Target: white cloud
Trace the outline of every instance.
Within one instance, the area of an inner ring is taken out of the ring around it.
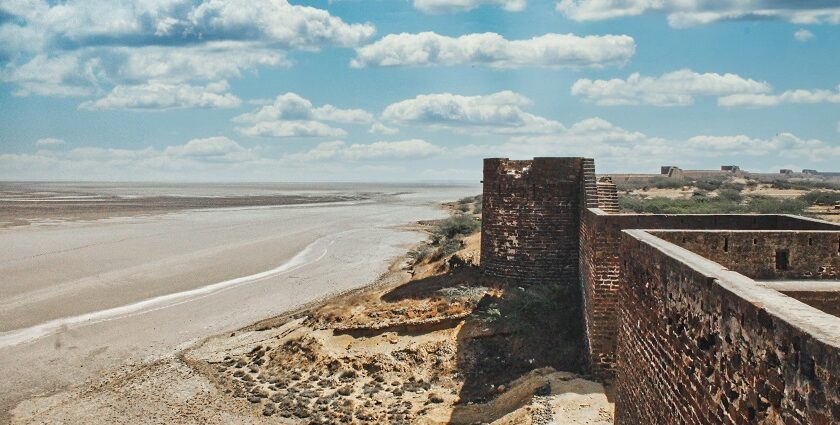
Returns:
[[[0,79],[17,85],[16,95],[70,96],[81,96],[99,93],[111,85],[129,85],[142,84],[155,80],[172,84],[196,81],[210,82],[231,78],[239,78],[245,70],[263,66],[273,67],[290,65],[282,53],[250,43],[224,41],[184,47],[151,46],[141,47],[95,47],[51,54],[39,54],[20,64],[13,63],[0,70]]]
[[[312,7],[289,4],[287,0],[206,0],[122,1],[104,2],[88,0],[71,0],[52,5],[44,1],[5,1],[0,10],[16,18],[20,23],[13,24],[12,30],[30,29],[38,31],[52,44],[68,47],[99,45],[135,45],[139,42],[146,45],[198,44],[205,40],[258,40],[284,48],[316,49],[324,45],[355,46],[372,36],[376,29],[370,24],[349,24],[323,10]],[[26,51],[33,46],[15,46],[20,51]]]
[[[290,92],[277,96],[272,103],[266,105],[250,113],[241,114],[233,119],[234,122],[245,123],[252,123],[276,120],[320,120],[347,123],[370,123],[373,119],[372,114],[360,109],[341,109],[329,104],[316,108],[310,101],[295,93]]]
[[[413,6],[417,9],[427,13],[439,13],[460,12],[472,10],[483,5],[497,5],[510,12],[518,12],[524,10],[527,4],[527,0],[413,0]]]
[[[53,4],[38,0],[12,0],[0,3],[0,15],[9,16],[0,26],[0,57],[9,61],[0,72],[0,80],[14,84],[16,95],[79,96],[104,93],[115,86],[148,84],[152,80],[193,85],[240,77],[244,71],[265,67],[289,66],[285,49],[316,50],[324,46],[354,47],[369,39],[375,32],[371,24],[349,24],[321,9],[290,4],[285,0],[202,0],[175,0],[98,2],[90,0],[71,0]]]
[[[503,134],[523,134],[546,133],[562,129],[562,125],[558,122],[525,112],[520,108],[529,104],[529,99],[511,91],[504,91],[484,96],[464,96],[447,93],[420,95],[412,99],[404,100],[387,106],[381,115],[383,119],[397,124],[427,126],[434,128],[446,128],[464,132],[483,132]]]
[[[794,37],[796,41],[802,42],[806,42],[814,38],[814,34],[811,32],[805,29],[800,29],[794,33]]]
[[[719,98],[718,105],[729,107],[752,107],[752,108],[777,106],[781,104],[805,104],[828,103],[840,103],[840,84],[834,91],[826,90],[807,90],[799,89],[786,91],[778,95],[766,94],[757,95],[751,94],[732,95]]]
[[[399,133],[399,129],[386,126],[380,122],[374,122],[371,126],[367,132],[371,134],[376,134],[391,135]]]
[[[78,109],[87,110],[120,109],[133,110],[161,110],[191,108],[230,108],[237,107],[242,103],[239,98],[227,92],[229,88],[228,82],[222,81],[202,86],[193,86],[185,84],[169,84],[158,81],[151,81],[147,84],[128,86],[117,85],[105,97],[92,101],[87,101],[80,104]]]
[[[342,137],[347,135],[347,132],[342,129],[334,128],[320,122],[303,120],[298,120],[294,121],[272,121],[258,122],[248,127],[236,127],[241,134],[253,137],[287,138],[292,137]]]
[[[343,123],[368,123],[372,122],[373,118],[372,114],[360,109],[341,109],[328,104],[321,107],[316,108],[312,110],[312,116],[314,119],[328,121]]]
[[[8,64],[4,69],[0,70],[0,80],[13,83],[18,87],[14,94],[20,96],[34,95],[53,96],[82,96],[92,94],[101,78],[101,60],[97,58],[84,58],[76,54],[63,54],[51,57],[40,53],[21,65]]]
[[[771,90],[767,83],[744,78],[735,74],[697,73],[688,69],[684,69],[664,74],[659,77],[644,77],[637,73],[632,74],[626,79],[599,80],[581,79],[576,81],[571,89],[571,94],[600,105],[634,105],[643,104],[659,106],[683,106],[693,104],[695,96],[722,96],[736,94],[746,94],[765,93]]]
[[[43,138],[39,139],[35,142],[36,146],[43,147],[55,146],[62,145],[66,143],[63,139],[53,138]]]
[[[254,152],[241,146],[236,142],[226,137],[220,136],[195,139],[188,141],[185,145],[167,147],[163,152],[164,155],[198,159],[209,161],[234,162],[240,162],[250,160],[256,158]]]
[[[815,139],[805,139],[789,133],[781,133],[769,138],[753,137],[745,135],[699,135],[681,139],[667,139],[625,129],[599,118],[590,118],[575,123],[561,131],[543,135],[515,136],[500,144],[474,144],[450,149],[446,156],[471,157],[497,157],[528,158],[538,156],[577,156],[594,157],[601,170],[613,170],[617,172],[634,172],[657,169],[661,164],[676,163],[688,167],[694,164],[700,166],[731,160],[751,158],[766,165],[766,169],[785,168],[777,165],[787,164],[792,157],[807,163],[804,167],[814,167],[820,164],[829,168],[840,159],[840,146]]]
[[[409,140],[385,142],[381,141],[368,144],[348,144],[342,141],[325,142],[306,152],[290,155],[288,159],[307,161],[342,160],[346,161],[412,159],[425,158],[444,154],[447,149],[420,139],[413,139]]]
[[[181,47],[153,46],[134,48],[117,48],[97,54],[107,57],[114,67],[113,78],[123,81],[143,81],[149,79],[164,80],[174,82],[184,82],[192,80],[210,81],[241,77],[244,71],[262,66],[269,67],[291,66],[284,53],[258,43],[235,41],[216,41],[194,46]]]
[[[557,4],[556,9],[570,19],[577,21],[594,21],[653,13],[667,14],[669,25],[679,28],[701,25],[724,20],[742,20],[753,19],[757,20],[776,19],[799,24],[814,24],[821,23],[836,24],[840,23],[840,6],[826,2],[818,2],[795,0],[731,0],[723,1],[701,0],[561,0]]]
[[[200,34],[216,34],[233,39],[249,36],[261,38],[295,48],[317,48],[326,44],[342,46],[355,46],[372,36],[375,30],[372,24],[347,24],[339,18],[330,15],[327,11],[307,6],[291,5],[285,0],[206,0],[187,13],[188,28],[193,29]]]
[[[373,121],[373,115],[361,109],[342,109],[328,104],[315,108],[310,101],[292,92],[278,95],[272,103],[261,107],[249,113],[242,114],[232,119],[235,123],[251,124],[250,126],[236,128],[243,134],[251,136],[274,137],[341,137],[347,134],[344,130],[328,126],[321,121],[357,124],[365,124]]]
[[[424,175],[424,170],[460,169],[464,172],[477,173],[480,169],[480,158],[503,156],[518,158],[541,156],[594,156],[601,171],[629,172],[650,171],[665,163],[676,163],[684,167],[704,168],[730,162],[734,159],[760,164],[767,170],[782,168],[805,168],[828,169],[840,161],[840,146],[822,140],[805,138],[789,133],[780,133],[769,137],[741,134],[703,134],[682,138],[668,139],[626,129],[599,118],[588,118],[548,134],[514,135],[499,143],[490,138],[482,137],[482,144],[439,144],[420,139],[366,143],[326,142],[295,152],[269,157],[263,149],[245,147],[233,140],[220,136],[190,140],[183,144],[163,148],[117,149],[82,147],[69,150],[40,149],[34,154],[0,154],[0,179],[52,179],[123,180],[141,176],[145,179],[192,180],[268,180],[281,178],[294,180],[329,179],[389,179],[412,180]],[[406,175],[408,164],[416,173]],[[798,163],[791,165],[791,157]]]
[[[495,33],[468,34],[455,38],[429,32],[415,34],[405,33],[388,35],[372,44],[356,48],[357,57],[350,62],[355,69],[370,66],[419,66],[473,64],[501,68],[514,68],[531,66],[548,67],[597,67],[625,64],[635,52],[634,38],[624,35],[587,36],[582,37],[571,34],[548,34],[526,40],[508,40]]]

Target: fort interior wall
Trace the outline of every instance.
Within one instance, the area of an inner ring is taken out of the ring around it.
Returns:
[[[694,253],[641,230],[628,230],[623,233],[621,248],[620,320],[617,357],[616,402],[616,424],[658,423],[739,424],[760,422],[829,424],[840,421],[840,342],[840,318],[820,311]]]
[[[584,297],[584,313],[588,362],[594,375],[609,380],[614,374],[618,317],[620,264],[621,256],[619,249],[622,229],[712,229],[767,230],[786,229],[807,230],[840,229],[840,227],[822,221],[787,215],[736,215],[732,214],[702,215],[608,214],[599,209],[589,208],[582,215],[580,238],[581,260],[580,274]],[[737,250],[734,245],[728,257],[735,258]],[[722,251],[723,245],[722,239],[719,245]]]
[[[808,231],[786,230],[759,231],[723,230],[670,230],[668,231],[650,231],[651,234],[687,249],[732,270],[752,278],[765,280],[782,279],[840,279],[840,233],[829,231]]]

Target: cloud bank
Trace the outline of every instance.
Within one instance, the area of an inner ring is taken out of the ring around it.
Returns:
[[[171,84],[153,80],[146,84],[127,86],[119,85],[115,87],[104,97],[94,101],[87,101],[80,104],[78,109],[85,110],[124,109],[129,110],[160,110],[194,108],[232,108],[240,106],[241,101],[238,97],[226,92],[230,89],[226,80],[204,86],[196,86],[185,84]]]
[[[356,58],[352,60],[351,67],[358,68],[373,66],[404,66],[461,65],[467,64],[501,68],[540,67],[563,67],[574,68],[616,66],[624,65],[635,54],[635,43],[632,37],[624,35],[578,36],[571,34],[547,34],[525,40],[508,40],[496,33],[469,34],[458,37],[448,37],[431,32],[390,34],[371,44],[356,48]]]
[[[14,94],[21,96],[89,96],[115,91],[98,100],[87,103],[82,109],[117,106],[124,103],[128,109],[149,109],[158,104],[163,108],[189,107],[194,103],[201,107],[229,107],[234,99],[231,95],[205,91],[204,100],[195,101],[197,87],[218,84],[223,80],[241,77],[244,72],[263,67],[290,66],[285,53],[290,50],[317,50],[325,46],[356,47],[374,35],[375,29],[368,23],[347,23],[323,10],[312,7],[289,4],[286,0],[167,0],[154,2],[74,0],[53,4],[42,0],[11,0],[0,3],[0,59],[8,64],[0,71],[0,79],[16,87]],[[175,85],[189,99],[138,102],[117,98],[130,91],[136,97],[143,91],[150,91],[162,84]]]
[[[791,0],[730,0],[724,1],[704,0],[562,0],[556,4],[556,9],[570,19],[577,21],[594,21],[656,13],[665,14],[671,27],[682,28],[730,20],[758,20],[777,19],[799,24],[840,24],[840,6],[830,2]]]
[[[513,12],[518,12],[524,10],[527,4],[527,0],[414,0],[413,4],[415,8],[426,13],[443,13],[462,12],[469,11],[484,5],[489,5],[498,6],[506,11]]]
[[[295,93],[286,93],[277,96],[272,103],[261,107],[249,113],[242,114],[232,119],[234,123],[247,124],[236,128],[243,135],[258,137],[273,137],[277,138],[292,137],[341,137],[347,134],[345,130],[332,127],[322,121],[352,124],[367,124],[373,122],[373,115],[361,109],[341,109],[329,104],[318,107],[314,107],[310,101]]]
[[[769,94],[746,94],[732,95],[721,97],[718,101],[719,105],[729,107],[747,107],[756,108],[777,106],[783,104],[797,104],[840,103],[840,84],[833,91],[829,90],[807,90],[803,89],[789,90],[777,95]]]
[[[458,132],[477,132],[501,134],[522,134],[549,133],[563,127],[559,122],[525,112],[521,108],[530,104],[530,99],[511,91],[503,91],[483,96],[467,96],[444,93],[422,95],[388,105],[382,113],[382,118],[387,121],[402,125],[411,125],[454,130]]]
[[[684,69],[664,74],[659,77],[649,77],[634,73],[626,79],[598,80],[578,79],[571,88],[571,94],[593,103],[606,106],[625,105],[685,106],[694,104],[695,97],[705,96],[751,95],[769,92],[771,88],[767,83],[745,78],[735,74],[698,73],[688,69]]]

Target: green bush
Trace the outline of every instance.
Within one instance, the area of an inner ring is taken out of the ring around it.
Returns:
[[[724,189],[722,188],[718,190],[718,199],[729,201],[738,202],[742,202],[742,197],[740,191],[733,189]]]
[[[791,189],[808,190],[819,189],[840,190],[840,184],[832,182],[820,180],[789,180],[777,179],[772,182],[771,187],[779,189]]]
[[[687,183],[682,180],[665,177],[657,176],[647,179],[643,179],[614,182],[618,191],[648,190],[650,188],[666,189],[681,188]]]
[[[795,214],[800,215],[804,213],[808,205],[804,200],[798,199],[783,199],[763,197],[755,197],[750,200],[748,206],[749,212],[765,214]]]
[[[448,257],[461,249],[464,245],[462,241],[458,240],[448,240],[441,248],[442,256]]]
[[[408,257],[412,258],[415,263],[421,263],[426,259],[431,257],[435,253],[435,249],[428,245],[424,245],[416,249],[413,249],[408,252]]]
[[[681,180],[672,178],[664,177],[656,177],[651,180],[651,185],[656,188],[661,189],[671,189],[680,188],[684,186],[685,182]]]
[[[698,179],[693,182],[694,186],[700,189],[708,191],[713,191],[718,189],[726,182],[727,178],[725,177],[707,177],[705,178]]]
[[[437,228],[435,232],[450,239],[460,235],[465,236],[469,235],[479,230],[481,224],[469,216],[455,216],[444,220]]]
[[[630,196],[621,196],[618,201],[623,211],[641,213],[666,214],[712,214],[745,213],[784,214],[803,214],[808,205],[805,201],[797,199],[784,199],[759,197],[749,198],[748,202],[740,202],[729,199],[696,197],[689,199],[679,199],[657,198],[646,199]]]
[[[833,205],[838,202],[840,202],[840,193],[837,192],[823,191],[818,190],[807,193],[800,198],[811,205]]]
[[[792,185],[788,180],[784,180],[776,179],[771,183],[771,187],[778,189],[792,189]]]
[[[724,182],[720,187],[721,190],[732,190],[738,192],[740,192],[744,190],[747,185],[741,183],[729,182]]]

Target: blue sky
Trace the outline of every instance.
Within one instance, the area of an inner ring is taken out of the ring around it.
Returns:
[[[840,3],[784,0],[559,0],[334,0],[330,1],[236,0],[65,1],[5,0],[0,7],[0,180],[380,181],[480,179],[482,157],[593,156],[600,172],[654,172],[664,163],[699,169],[734,163],[751,170],[772,171],[780,168],[840,170]]]

